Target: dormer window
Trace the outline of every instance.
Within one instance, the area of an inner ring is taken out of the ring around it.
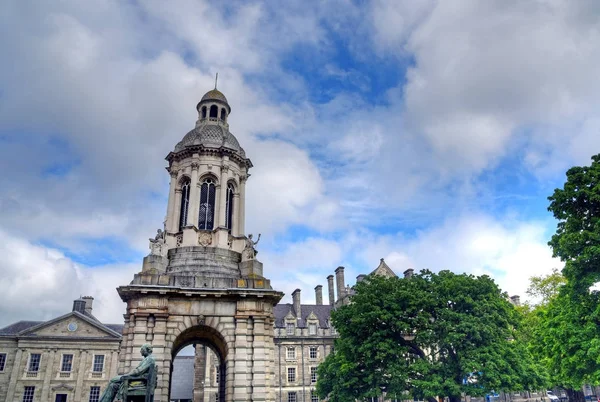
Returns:
[[[317,335],[317,324],[315,323],[310,323],[308,326],[308,334],[311,335]]]
[[[286,331],[287,335],[294,335],[295,329],[295,325],[292,323],[287,323],[286,326]]]

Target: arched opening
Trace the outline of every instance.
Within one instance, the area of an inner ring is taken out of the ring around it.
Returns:
[[[179,335],[173,344],[169,388],[170,401],[182,402],[192,400],[200,400],[213,402],[226,401],[226,364],[227,346],[222,336],[215,329],[202,325],[187,329]]]
[[[208,176],[203,182],[201,186],[199,211],[198,228],[202,230],[212,230],[214,226],[215,197],[216,193],[216,189],[214,180]]]
[[[182,183],[181,188],[181,198],[180,211],[179,228],[181,232],[186,225],[188,216],[189,209],[190,187],[190,181],[187,177]]]
[[[218,106],[214,105],[213,104],[210,108],[210,117],[213,118],[218,118]]]
[[[228,183],[227,189],[226,204],[226,226],[230,234],[233,226],[233,224],[234,197],[235,191],[234,187],[232,183]]]
[[[227,120],[226,119],[226,114],[227,116],[226,110],[227,109],[223,108],[221,110],[221,115],[220,119],[223,121]]]
[[[204,106],[202,108],[202,117],[204,120],[207,116],[207,108],[208,107]]]

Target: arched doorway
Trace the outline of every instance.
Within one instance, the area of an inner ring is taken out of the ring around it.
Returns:
[[[169,390],[170,400],[179,400],[181,396],[185,395],[184,400],[190,400],[194,402],[223,402],[229,400],[226,395],[227,371],[227,359],[228,347],[222,335],[213,328],[203,325],[198,325],[185,330],[176,338],[171,349],[171,367],[169,379],[170,388]],[[183,390],[177,389],[179,385],[189,386],[191,382],[192,388],[191,395]],[[185,378],[173,378],[174,375],[179,376],[185,376]],[[183,351],[186,356],[177,356]],[[187,399],[188,395],[192,398]]]

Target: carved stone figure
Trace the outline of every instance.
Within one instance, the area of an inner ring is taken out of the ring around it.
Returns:
[[[247,260],[254,259],[256,255],[258,252],[255,247],[258,243],[261,235],[260,232],[256,241],[252,241],[253,235],[251,234],[250,233],[246,239],[246,245],[244,251],[243,249],[243,254]]]
[[[162,229],[157,229],[157,233],[154,239],[150,238],[149,241],[149,247],[152,255],[165,256],[167,251],[166,243],[165,238],[165,233]]]
[[[149,373],[154,373],[156,366],[155,360],[152,354],[152,346],[149,344],[144,344],[141,348],[140,352],[144,359],[139,363],[137,367],[130,372],[124,375],[117,376],[111,379],[107,387],[98,402],[112,402],[115,398],[124,401],[128,391],[127,387],[156,387],[155,380],[149,379]]]

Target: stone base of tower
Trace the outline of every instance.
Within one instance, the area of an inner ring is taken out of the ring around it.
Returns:
[[[273,307],[284,294],[268,289],[253,289],[246,287],[235,287],[224,289],[195,289],[175,287],[131,284],[117,288],[120,296],[127,304],[119,366],[119,372],[127,372],[134,368],[141,359],[139,349],[145,343],[152,343],[158,370],[158,379],[154,402],[168,402],[170,378],[174,356],[184,347],[191,344],[206,344],[215,350],[221,360],[222,372],[219,393],[225,402],[258,401],[274,401],[274,366],[273,333],[274,322]]]

